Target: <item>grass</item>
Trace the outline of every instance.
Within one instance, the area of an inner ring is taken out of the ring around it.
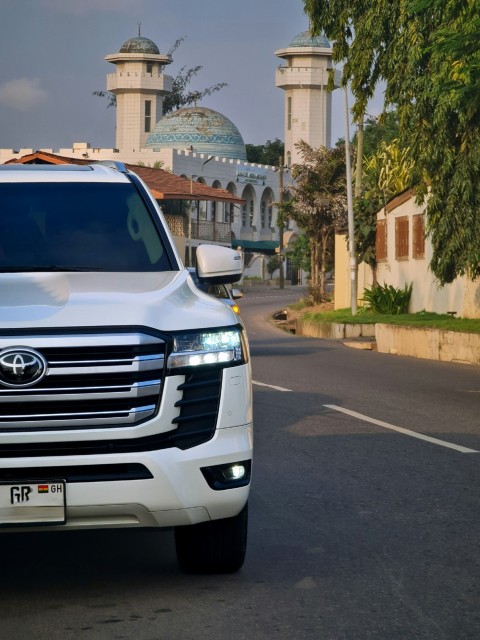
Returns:
[[[356,315],[352,315],[350,308],[327,311],[308,311],[308,307],[306,304],[298,303],[292,306],[295,310],[300,311],[305,310],[304,318],[315,321],[322,322],[359,324],[371,324],[380,323],[404,326],[411,326],[420,328],[431,328],[449,331],[476,333],[480,333],[480,319],[472,319],[454,318],[449,315],[437,314],[424,311],[412,314],[387,315],[375,313],[368,311],[360,310]]]

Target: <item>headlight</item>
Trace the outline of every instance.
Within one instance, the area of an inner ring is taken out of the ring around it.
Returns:
[[[179,334],[174,337],[174,348],[168,359],[168,370],[176,370],[186,367],[195,367],[209,365],[231,366],[244,363],[247,359],[246,346],[240,329],[231,329],[212,332],[206,331],[191,333]]]

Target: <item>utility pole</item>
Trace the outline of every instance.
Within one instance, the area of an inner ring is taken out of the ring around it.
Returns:
[[[355,185],[355,189],[354,198],[356,199],[361,197],[362,191],[363,157],[364,135],[364,118],[363,113],[358,124],[357,133],[357,159],[356,164]]]
[[[347,86],[344,87],[345,110],[345,141],[346,163],[347,195],[348,223],[349,247],[350,280],[351,308],[352,315],[357,314],[357,269],[355,244],[352,184],[351,160],[350,156],[349,129],[349,116],[348,105]]]
[[[284,230],[283,219],[281,225],[279,225],[279,255],[280,259],[279,274],[279,285],[280,289],[284,289],[284,281],[283,258],[283,232]],[[279,156],[279,188],[280,206],[283,202],[283,156]]]
[[[188,226],[188,262],[187,266],[190,267],[192,266],[192,214],[193,198],[192,200],[193,194],[193,181],[194,175],[191,175],[190,182],[190,192],[191,198],[189,203]]]
[[[213,227],[212,232],[212,239],[214,243],[216,240],[216,207],[214,202],[212,200],[212,204],[210,207],[211,212],[213,209],[212,221],[212,225]],[[203,175],[203,167],[214,158],[214,156],[209,156],[203,163],[202,161],[201,169]],[[207,224],[208,226],[208,222],[207,220]]]

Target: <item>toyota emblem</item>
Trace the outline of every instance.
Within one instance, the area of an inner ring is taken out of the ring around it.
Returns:
[[[45,376],[47,369],[47,363],[45,359],[41,354],[34,350],[29,348],[13,347],[0,351],[0,384],[9,387],[27,387],[37,383]]]

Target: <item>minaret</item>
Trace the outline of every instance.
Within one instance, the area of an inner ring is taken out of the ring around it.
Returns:
[[[172,77],[163,74],[163,67],[172,62],[170,55],[161,54],[156,44],[149,39],[141,36],[139,26],[139,36],[126,41],[120,49],[119,53],[107,55],[105,59],[116,66],[115,72],[107,75],[107,90],[116,95],[116,148],[122,151],[138,151],[145,148],[148,135],[162,116],[163,96],[172,92]]]
[[[287,66],[279,66],[276,72],[276,86],[285,91],[285,161],[288,166],[302,161],[295,146],[302,139],[314,148],[331,146],[331,94],[327,89],[329,71],[332,67],[332,51],[330,43],[324,36],[312,37],[308,30],[296,36],[288,47],[275,51],[276,56],[285,59]],[[335,87],[338,86],[336,77]]]

